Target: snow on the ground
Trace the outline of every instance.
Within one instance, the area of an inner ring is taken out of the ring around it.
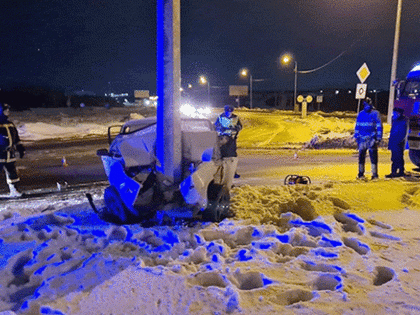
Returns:
[[[338,176],[336,181],[329,180],[319,184],[288,186],[238,186],[232,190],[232,208],[236,216],[218,223],[201,223],[143,227],[139,225],[117,226],[101,221],[86,202],[82,191],[65,197],[56,196],[43,200],[11,201],[0,213],[0,314],[263,314],[420,314],[420,239],[418,235],[420,198],[418,183],[401,179],[363,182],[341,181]],[[307,122],[290,115],[244,111],[238,113],[244,121],[241,142],[244,147],[251,145],[250,135],[261,134],[252,141],[259,147],[281,147],[282,143],[302,145],[318,134],[316,119],[322,119],[322,128],[346,135],[352,128],[351,118],[310,118]],[[19,125],[26,128],[28,139],[43,139],[37,133],[38,129],[21,119]],[[69,127],[81,130],[82,120],[67,116],[64,122]],[[96,205],[101,206],[102,186],[92,192]],[[279,117],[288,124],[287,132],[277,130]],[[128,118],[122,114],[106,122],[103,126]],[[56,121],[47,124],[62,126]],[[247,127],[253,132],[246,134]]]

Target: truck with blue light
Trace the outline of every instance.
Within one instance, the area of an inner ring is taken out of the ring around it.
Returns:
[[[410,127],[408,137],[408,141],[409,155],[410,159],[415,165],[420,167],[420,64],[418,64],[411,69],[405,80],[399,81],[396,87],[396,99],[394,103],[394,107],[404,108],[404,115],[409,118],[409,125]]]
[[[220,221],[228,215],[230,200],[230,192],[237,164],[237,158],[222,158],[220,154],[218,137],[213,124],[208,118],[181,118],[181,142],[182,162],[181,179],[175,182],[157,171],[159,163],[155,152],[156,140],[157,117],[151,117],[130,121],[121,126],[118,134],[112,140],[111,129],[116,126],[109,127],[108,132],[110,148],[98,150],[97,154],[101,157],[110,186],[105,189],[104,196],[105,207],[98,210],[92,206],[102,219],[119,224],[135,223],[161,216],[189,219],[201,219],[209,221]]]

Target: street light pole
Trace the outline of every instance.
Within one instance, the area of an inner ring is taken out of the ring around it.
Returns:
[[[210,106],[210,84],[208,80],[207,81],[208,95],[208,102],[207,106]]]
[[[294,79],[294,98],[293,102],[294,106],[294,112],[299,112],[299,106],[296,100],[297,100],[297,76],[298,72],[297,65],[297,61],[294,61],[294,70],[295,74]]]
[[[253,87],[252,83],[253,81],[252,77],[252,74],[250,74],[250,109],[254,108],[253,107]]]
[[[390,125],[392,121],[392,116],[394,104],[395,92],[394,82],[396,79],[397,64],[398,56],[398,51],[400,31],[401,13],[402,4],[402,0],[398,0],[398,5],[397,10],[395,30],[393,54],[391,70],[390,88],[389,95],[389,99],[388,110],[387,121]]]
[[[206,84],[207,84],[207,88],[208,100],[208,106],[210,103],[210,84],[208,78],[207,78],[204,76],[200,76],[199,79],[199,83],[203,85]]]

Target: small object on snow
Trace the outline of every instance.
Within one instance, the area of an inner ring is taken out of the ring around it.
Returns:
[[[66,160],[65,156],[63,156],[62,161],[62,165],[63,167],[67,167],[68,165],[67,161]]]
[[[292,175],[287,175],[284,181],[285,186],[286,185],[305,184],[310,184],[311,182],[310,178],[308,176]]]
[[[56,184],[57,184],[57,189],[58,191],[62,191],[62,190],[67,188],[68,184],[69,183],[65,182],[62,184],[61,185],[58,181]]]

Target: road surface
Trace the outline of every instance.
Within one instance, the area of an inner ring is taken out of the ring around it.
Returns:
[[[96,154],[97,149],[108,148],[107,138],[59,141],[55,140],[42,141],[26,145],[26,153],[23,159],[17,160],[17,166],[21,181],[20,186],[22,190],[56,187],[57,183],[75,185],[107,180],[100,158]],[[282,184],[288,174],[306,175],[311,177],[312,182],[320,182],[326,180],[345,180],[354,179],[357,173],[357,152],[353,150],[308,150],[304,151],[284,150],[244,150],[238,149],[239,158],[238,173],[242,176],[233,183],[239,185],[248,184],[253,185]],[[379,175],[383,176],[389,172],[390,158],[388,150],[381,150],[380,157]],[[0,193],[7,193],[8,189],[2,172],[0,182]],[[415,168],[406,156],[408,170]],[[370,162],[367,158],[367,172],[370,168]],[[67,166],[63,165],[63,158],[65,158]]]

